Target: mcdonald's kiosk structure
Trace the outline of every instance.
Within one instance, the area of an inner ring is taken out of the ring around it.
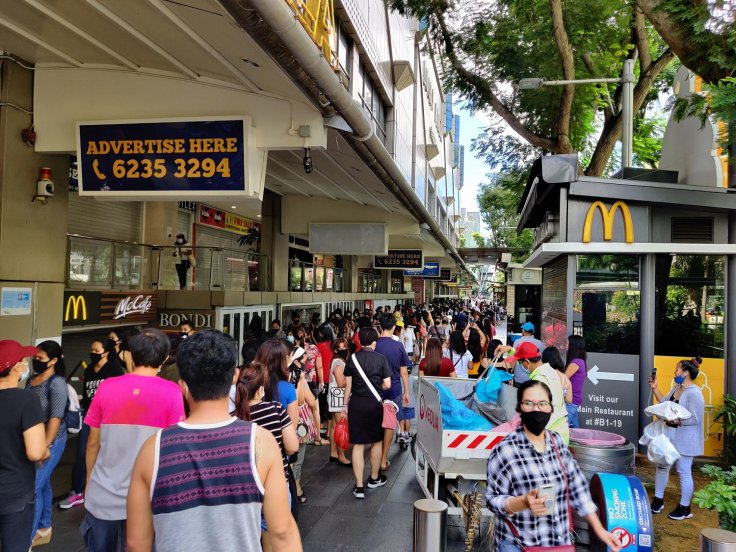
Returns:
[[[582,427],[618,432],[635,442],[648,420],[643,411],[651,397],[647,379],[656,366],[661,391],[670,390],[676,361],[699,355],[704,359],[697,384],[701,386],[706,400],[706,455],[715,455],[723,443],[722,429],[713,420],[713,413],[726,392],[736,393],[736,326],[725,314],[736,312],[736,194],[726,187],[678,182],[678,172],[625,169],[623,178],[609,179],[580,176],[576,154],[543,157],[534,163],[520,206],[520,228],[535,229],[534,249],[524,266],[542,268],[541,339],[547,344],[566,350],[568,334],[580,335],[586,340],[588,373],[580,416]]]

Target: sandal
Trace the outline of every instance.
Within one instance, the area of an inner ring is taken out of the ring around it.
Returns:
[[[303,490],[301,495],[297,495],[297,502],[301,504],[305,503],[307,502],[307,498],[306,495],[304,491]]]
[[[314,445],[317,446],[321,446],[330,445],[330,441],[326,439],[315,439],[314,441]]]

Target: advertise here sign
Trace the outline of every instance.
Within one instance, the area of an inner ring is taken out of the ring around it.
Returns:
[[[77,123],[77,134],[79,191],[80,195],[134,198],[166,197],[181,198],[183,192],[188,197],[227,196],[247,192],[246,147],[246,118],[231,117],[209,120],[128,121]]]
[[[389,249],[387,255],[377,255],[374,259],[374,268],[379,269],[409,269],[422,270],[424,265],[423,260],[423,255],[422,250],[407,250],[399,249],[393,250]]]

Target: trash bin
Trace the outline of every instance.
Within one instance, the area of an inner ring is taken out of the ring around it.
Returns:
[[[702,530],[700,537],[701,552],[736,552],[736,533],[721,529],[713,528],[707,528]]]
[[[431,499],[421,499],[414,502],[413,552],[444,552],[446,548],[446,540],[447,504],[442,501]]]

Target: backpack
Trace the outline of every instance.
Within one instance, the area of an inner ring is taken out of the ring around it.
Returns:
[[[63,420],[67,428],[67,432],[70,434],[76,434],[81,431],[83,422],[81,414],[81,408],[78,395],[75,389],[66,381],[67,394],[68,393],[66,406]],[[55,375],[47,381],[49,382],[56,378],[61,376]]]

